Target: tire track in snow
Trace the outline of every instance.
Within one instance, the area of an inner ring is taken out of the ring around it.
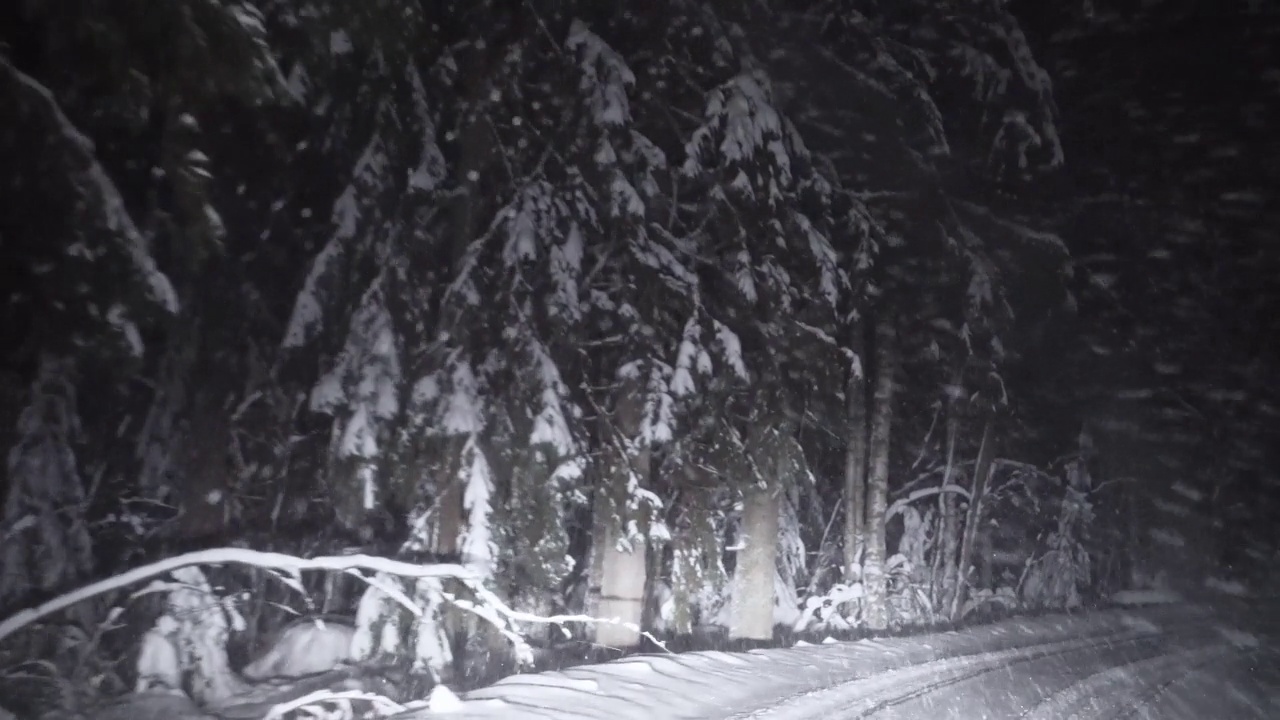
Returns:
[[[954,674],[960,666],[971,672],[976,658],[1001,657],[989,672],[1008,667],[1010,659],[1031,654],[1093,651],[1142,638],[1176,637],[1187,627],[1202,627],[1209,617],[1207,609],[1191,605],[1140,608],[1119,608],[1079,614],[1060,614],[1035,619],[1017,618],[971,629],[926,635],[731,653],[706,651],[677,655],[637,655],[608,663],[529,675],[517,675],[462,695],[462,703],[442,715],[419,707],[395,716],[397,720],[423,720],[448,717],[452,720],[504,720],[517,717],[595,720],[637,720],[778,717],[761,714],[791,704],[813,705],[814,699],[858,684],[864,696],[880,677],[930,664],[930,674],[916,682],[935,680],[939,667]],[[824,719],[831,715],[818,709],[811,715],[784,716]]]
[[[936,660],[854,680],[829,688],[781,700],[766,708],[735,716],[736,720],[811,720],[815,718],[849,720],[872,718],[893,708],[998,671],[1008,671],[1013,667],[1050,659],[1083,654],[1089,656],[1101,652],[1111,653],[1123,648],[1138,651],[1143,659],[1161,654],[1166,650],[1169,640],[1168,633],[1184,628],[1201,628],[1197,624],[1166,626],[1162,632],[1142,631],[1128,634],[1086,638]]]
[[[1214,657],[1204,658],[1188,666],[1184,666],[1140,689],[1106,715],[1099,715],[1097,720],[1126,720],[1137,718],[1166,717],[1166,715],[1151,715],[1150,711],[1162,699],[1174,695],[1177,689],[1197,680],[1212,680],[1216,694],[1209,696],[1214,706],[1212,711],[1218,716],[1244,720],[1252,713],[1254,718],[1275,718],[1275,707],[1265,708],[1256,702],[1265,698],[1251,698],[1234,685],[1244,673],[1239,671],[1242,664],[1254,665],[1265,654],[1261,652],[1243,652],[1237,647],[1225,647]],[[1204,713],[1192,711],[1182,712],[1182,716],[1205,717]],[[1207,697],[1203,690],[1194,694],[1197,700],[1203,700]],[[1269,662],[1274,663],[1276,659],[1273,655]],[[1229,712],[1223,705],[1230,706]]]
[[[1188,667],[1197,668],[1230,656],[1235,649],[1224,645],[1212,645],[1156,655],[1113,667],[1091,675],[1050,696],[1036,706],[1020,716],[1021,720],[1061,720],[1065,718],[1094,718],[1098,720],[1120,718],[1132,713],[1134,700],[1149,694],[1152,686],[1160,686],[1188,673]]]

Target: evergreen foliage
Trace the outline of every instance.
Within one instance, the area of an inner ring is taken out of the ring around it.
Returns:
[[[1126,585],[1156,582],[1153,559],[1175,573],[1190,547],[1244,548],[1238,557],[1204,559],[1184,585],[1216,573],[1263,578],[1278,552],[1262,508],[1280,403],[1265,373],[1276,360],[1269,283],[1278,258],[1252,236],[1269,167],[1234,175],[1218,164],[1190,189],[1132,171],[1146,164],[1192,170],[1202,158],[1136,147],[1105,168],[1086,136],[1115,91],[1090,85],[1070,43],[1131,27],[1132,18],[1073,19],[993,0],[594,3],[565,0],[328,3],[315,0],[186,0],[19,3],[0,43],[0,106],[12,109],[0,134],[0,246],[11,282],[0,341],[15,350],[0,376],[0,439],[6,444],[0,610],[132,564],[139,556],[229,540],[318,551],[351,547],[422,560],[460,558],[502,602],[535,615],[580,611],[599,601],[606,562],[647,588],[634,621],[684,634],[771,607],[773,624],[799,628],[887,627],[956,619],[985,607],[1073,607]],[[437,681],[463,675],[468,653],[497,646],[454,601],[476,599],[450,581],[379,579],[380,588],[326,586],[325,607],[357,618],[353,658],[401,662]],[[201,698],[225,696],[226,647],[240,614],[219,605],[218,620],[166,623]],[[1182,101],[1141,96],[1138,111],[1181,129]],[[165,617],[197,602],[195,589],[168,589]],[[1228,120],[1214,117],[1204,143],[1227,143]],[[754,555],[754,516],[776,544]],[[219,595],[220,586],[198,573],[177,580]],[[425,609],[412,618],[394,593]],[[1212,193],[1197,207],[1182,193]]]

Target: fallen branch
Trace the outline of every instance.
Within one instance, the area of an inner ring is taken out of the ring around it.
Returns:
[[[483,585],[479,572],[458,564],[415,564],[369,555],[328,556],[306,559],[286,554],[238,548],[219,548],[184,554],[143,566],[70,592],[35,607],[21,611],[0,622],[0,642],[41,619],[90,598],[189,566],[234,564],[265,569],[297,578],[303,571],[332,571],[353,574],[364,582],[388,594],[411,613],[421,616],[421,610],[404,594],[359,571],[363,570],[409,578],[435,578],[460,580],[480,602],[471,602],[446,592],[442,594],[448,602],[489,622],[512,643],[521,661],[526,663],[532,660],[532,650],[524,639],[511,630],[511,622],[537,623],[562,626],[568,623],[621,625],[637,632],[663,650],[669,652],[663,642],[634,624],[612,619],[578,615],[541,616],[514,610]]]
[[[456,606],[470,611],[498,626],[486,611],[491,607],[498,614],[510,621],[558,625],[562,626],[568,623],[599,624],[607,624],[618,625],[639,633],[643,637],[649,640],[664,651],[670,653],[665,644],[648,632],[642,630],[634,623],[624,622],[616,618],[598,618],[586,615],[561,615],[543,616],[514,610],[507,605],[496,595],[479,584],[468,580],[464,580],[468,586],[485,604],[480,605],[445,594],[447,599]]]
[[[414,578],[451,578],[465,581],[478,580],[478,574],[459,564],[436,564],[420,565],[369,555],[329,556],[306,559],[286,554],[238,548],[219,548],[184,554],[143,566],[64,594],[37,606],[20,611],[0,622],[0,642],[27,626],[85,600],[188,566],[237,564],[285,572],[296,576],[305,571],[344,571],[362,569]]]

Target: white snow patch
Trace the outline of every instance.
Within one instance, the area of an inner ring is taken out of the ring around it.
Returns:
[[[480,432],[484,426],[478,381],[470,366],[462,362],[458,362],[453,369],[451,391],[448,396],[439,429],[445,434],[471,435]]]
[[[360,212],[356,201],[355,190],[354,186],[348,186],[339,196],[335,202],[332,213],[332,222],[336,229],[334,238],[344,240],[353,238],[356,233],[360,216]]]
[[[178,690],[182,688],[182,674],[183,670],[175,635],[179,627],[170,615],[162,615],[156,622],[155,626],[144,635],[136,664],[137,681],[135,687],[135,693],[141,693],[156,687],[160,687]]]
[[[336,374],[330,373],[322,377],[312,391],[310,401],[310,405],[313,410],[324,411],[338,406],[346,397],[340,378]]]
[[[457,695],[444,685],[436,685],[431,690],[427,699],[427,710],[432,713],[450,714],[464,711],[464,705]]]
[[[342,255],[343,249],[340,239],[336,234],[326,245],[313,261],[303,286],[296,299],[293,311],[290,317],[282,344],[285,349],[298,347],[310,340],[322,326],[323,313],[322,309],[320,281],[334,270],[337,259]]]
[[[725,361],[739,378],[749,381],[749,375],[743,357],[741,343],[738,335],[725,325],[717,320],[713,320],[713,325],[716,335],[716,339]]]
[[[355,629],[351,626],[339,623],[314,620],[294,625],[286,629],[265,653],[245,667],[241,672],[245,677],[256,681],[276,677],[287,677],[294,678],[329,671],[351,658],[351,650]]]
[[[579,66],[582,76],[579,88],[589,95],[588,104],[598,124],[606,127],[623,125],[631,119],[626,89],[635,83],[635,77],[623,58],[602,39],[591,31],[583,21],[575,19],[571,25],[566,44],[567,49],[579,55]]]
[[[491,567],[496,553],[490,525],[491,507],[491,498],[494,488],[492,471],[476,439],[472,437],[468,440],[463,452],[466,468],[463,479],[465,483],[463,503],[468,514],[466,526],[459,543],[465,561],[486,570]]]
[[[361,405],[356,408],[345,427],[340,445],[339,456],[344,457],[374,458],[378,452],[375,430],[370,426],[370,419],[365,406]]]

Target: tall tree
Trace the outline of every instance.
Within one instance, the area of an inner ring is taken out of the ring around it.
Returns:
[[[867,379],[860,359],[866,357],[865,343],[859,342],[866,329],[859,326],[852,331],[859,336],[848,345],[859,361],[850,365],[845,390],[846,416],[843,496],[845,517],[844,558],[844,576],[847,583],[860,579],[866,544],[866,501],[868,468],[868,445],[869,439]]]
[[[887,544],[886,529],[890,475],[890,453],[894,413],[893,408],[899,363],[895,318],[882,308],[876,322],[874,337],[874,378],[868,447],[868,472],[866,498],[866,544],[864,567],[864,583],[867,600],[866,621],[869,628],[878,629],[886,628],[889,621],[888,612],[885,558]]]

